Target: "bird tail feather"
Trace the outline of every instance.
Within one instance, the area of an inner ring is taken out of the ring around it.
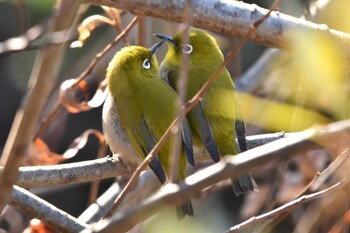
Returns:
[[[243,175],[238,178],[233,178],[231,179],[234,193],[237,196],[244,194],[249,191],[258,191],[258,187],[256,183],[252,177],[248,174],[244,175]]]
[[[176,208],[177,216],[179,220],[183,219],[186,215],[190,217],[193,217],[194,215],[192,204],[190,201],[188,201],[184,203],[179,206],[176,206]]]

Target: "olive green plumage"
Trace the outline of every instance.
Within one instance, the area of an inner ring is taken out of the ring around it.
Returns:
[[[236,127],[240,130],[238,134],[241,147],[245,149],[245,138],[244,125],[240,122],[241,118],[235,94],[235,86],[227,69],[224,69],[206,92],[198,107],[195,107],[188,115],[195,145],[201,147],[205,146],[211,155],[212,159],[216,162],[224,155],[233,155],[239,153],[239,149],[235,141],[236,135]],[[186,100],[191,99],[209,79],[223,62],[224,57],[214,38],[204,31],[197,29],[191,29],[189,32],[189,45],[183,45],[182,40],[182,32],[172,38],[165,35],[156,35],[160,38],[168,42],[168,51],[160,67],[160,76],[167,82],[177,91],[177,80],[180,74],[183,52],[188,54],[190,63],[188,73],[188,79],[186,93]],[[253,179],[248,175],[244,175],[237,180],[233,179],[234,191],[236,195],[246,192],[248,190],[256,190],[256,185]],[[207,124],[210,129],[205,129]],[[239,120],[237,126],[235,120]]]
[[[140,46],[130,46],[122,49],[116,54],[110,63],[107,70],[107,82],[111,97],[115,105],[114,112],[109,113],[119,117],[114,121],[122,127],[132,147],[143,160],[158,141],[175,118],[177,114],[175,104],[178,98],[176,92],[163,81],[159,76],[159,67],[155,56],[153,56],[154,51]],[[160,149],[155,159],[151,162],[150,166],[157,176],[160,181],[164,183],[170,167],[169,158],[174,137],[170,137]],[[186,158],[185,153],[182,153],[179,158],[179,175],[177,181],[181,181],[185,178]],[[190,203],[186,203],[181,207],[185,214],[193,215],[192,208]],[[110,127],[105,124],[104,129]],[[112,127],[113,128],[113,120],[111,120]],[[116,134],[115,137],[120,137]]]

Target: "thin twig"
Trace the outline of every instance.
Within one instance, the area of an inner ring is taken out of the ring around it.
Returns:
[[[266,50],[255,62],[246,72],[240,75],[236,83],[236,89],[239,91],[251,93],[256,93],[262,87],[265,80],[275,68],[282,64],[282,63],[287,61],[288,53],[285,53],[281,50],[272,48]]]
[[[23,34],[17,37],[14,37],[1,42],[0,45],[0,56],[3,56],[22,51],[31,49],[31,44],[43,35],[45,30],[47,26],[47,22],[46,21],[38,24],[34,26],[29,29]]]
[[[53,108],[50,112],[42,121],[40,125],[40,126],[36,132],[34,137],[33,140],[34,141],[44,133],[44,131],[49,124],[49,123],[53,121],[59,113],[59,112],[63,110],[61,103],[57,102]]]
[[[50,112],[42,121],[39,127],[35,133],[34,136],[33,141],[34,141],[43,134],[44,131],[50,122],[52,122],[60,112],[62,110],[62,106],[61,103],[57,102]],[[77,25],[79,21],[83,14],[87,11],[88,7],[87,5],[80,4],[78,8],[77,13],[74,17],[72,24],[73,25]]]
[[[82,80],[92,73],[95,67],[103,56],[109,51],[125,37],[127,36],[127,35],[131,30],[142,18],[142,16],[138,15],[140,16],[135,16],[133,19],[123,31],[109,44],[99,53],[96,55],[94,59],[83,73],[76,78],[76,82],[74,87],[76,87],[79,83]]]
[[[123,12],[122,10],[117,9],[110,7],[108,12],[105,10],[106,14],[113,19],[114,23],[114,27],[118,33],[122,33],[123,31],[123,29],[121,23],[121,16]],[[130,45],[130,43],[126,36],[122,36],[124,37],[122,39],[125,45]],[[141,22],[140,20],[139,22]]]
[[[341,169],[341,166],[346,164],[345,160],[349,158],[350,152],[348,148],[340,154],[329,166],[320,173],[316,173],[316,174],[313,180],[308,183],[304,189],[292,199],[296,199],[303,195],[305,195],[311,192],[313,192],[317,191],[326,180],[333,174],[340,169]],[[267,232],[278,224],[286,218],[290,213],[293,209],[290,209],[285,211],[268,223],[261,227],[260,232]]]
[[[77,87],[79,84],[79,82],[86,78],[86,77],[92,73],[96,66],[103,57],[117,44],[122,40],[124,40],[124,39],[130,31],[139,21],[142,17],[140,16],[136,16],[122,32],[116,37],[114,41],[107,45],[101,52],[96,55],[94,59],[90,64],[84,71],[83,73],[76,78],[76,82],[74,83],[73,87]],[[48,124],[54,120],[57,115],[58,111],[62,108],[62,105],[59,101],[47,116],[41,123],[39,128],[35,134],[35,138],[40,137],[41,135],[44,131]]]
[[[349,184],[349,179],[345,179],[341,181],[328,188],[321,191],[299,197],[299,198],[285,204],[271,211],[261,215],[253,217],[231,228],[227,231],[224,233],[229,233],[238,232],[253,226],[257,224],[258,223],[263,222],[267,220],[273,219],[277,217],[286,212],[290,212],[292,210],[296,207],[321,197],[325,195],[330,194],[335,191]]]
[[[17,11],[17,17],[18,19],[20,32],[21,34],[28,30],[30,21],[25,7],[24,0],[14,0]]]
[[[203,86],[193,98],[188,103],[190,106],[195,105],[201,100],[207,90],[210,86],[216,79],[218,76],[222,71],[234,57],[236,57],[238,53],[243,46],[243,45],[249,41],[251,36],[264,21],[265,20],[269,17],[272,12],[278,5],[280,1],[278,0],[273,3],[273,4],[270,8],[267,14],[266,14],[261,18],[254,22],[249,28],[249,29],[246,34],[226,57],[224,61],[214,73],[211,77]]]
[[[179,169],[179,158],[181,152],[182,146],[181,147],[182,140],[182,136],[181,132],[182,126],[183,117],[181,117],[181,109],[182,105],[186,100],[186,94],[188,78],[189,62],[189,55],[185,53],[182,53],[182,61],[180,74],[178,84],[177,82],[178,97],[179,95],[177,110],[178,108],[178,114],[180,117],[177,124],[173,127],[179,129],[177,133],[174,138],[174,142],[172,148],[170,167],[169,182],[175,182],[178,175]],[[184,14],[185,14],[184,28],[182,34],[183,42],[182,40],[183,45],[189,44],[189,30],[191,23],[191,0],[185,0],[185,10]]]
[[[138,25],[137,38],[138,36],[138,45],[145,47],[146,45],[146,41],[145,43],[146,39],[146,35],[145,30],[146,32],[145,26],[146,28],[145,24],[145,20],[141,20]]]
[[[141,164],[137,168],[127,184],[116,200],[113,206],[110,211],[106,217],[109,217],[116,209],[120,204],[126,195],[128,191],[132,188],[141,172],[146,168],[153,159],[155,155],[160,149],[166,141],[170,137],[173,127],[177,125],[180,121],[195,105],[199,103],[203,96],[210,86],[216,79],[229,62],[235,57],[240,49],[249,39],[250,35],[254,33],[257,28],[271,13],[270,11],[260,19],[253,23],[246,35],[240,41],[226,57],[224,61],[212,75],[210,78],[197,93],[197,94],[182,107],[178,115],[152,149]],[[275,1],[272,7],[276,7],[279,1]]]

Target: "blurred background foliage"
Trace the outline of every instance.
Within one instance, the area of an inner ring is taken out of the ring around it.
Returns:
[[[245,74],[268,48],[250,42],[243,47],[238,56],[228,67],[238,87],[238,97],[243,116],[248,126],[248,134],[282,131],[299,131],[317,125],[349,118],[348,98],[349,78],[349,54],[328,37],[321,37],[316,33],[296,30],[287,32],[291,42],[287,53],[279,52],[277,62],[266,63],[263,71],[257,73],[263,76],[249,93],[244,91],[248,89],[239,85]],[[261,188],[260,197],[253,193],[262,203],[256,209],[244,201],[246,197],[235,197],[229,187],[209,196],[204,202],[199,201],[195,203],[195,210],[201,225],[192,224],[193,232],[217,232],[222,231],[235,224],[241,219],[257,213],[264,208],[263,202],[267,199],[269,192],[263,190],[271,190],[275,175],[281,172],[277,169],[271,166],[253,173]],[[0,152],[6,141],[14,116],[26,89],[37,51],[37,49],[4,55],[0,53],[0,123]],[[38,24],[44,24],[50,17],[55,1],[25,0],[22,8],[20,0],[15,1],[0,1],[0,43],[14,37],[20,36],[28,29]],[[350,33],[350,0],[317,1],[320,7],[323,3],[327,6],[314,12],[308,10],[309,2],[305,0],[281,1],[280,12],[297,17],[304,15],[308,19],[318,23],[326,24],[331,28]],[[95,29],[82,48],[67,48],[59,74],[58,89],[63,80],[75,78],[80,75],[95,56],[99,52],[118,35],[114,27],[103,25]],[[43,137],[52,150],[58,153],[63,153],[74,139],[90,128],[101,130],[101,107],[89,111],[76,114],[63,113],[57,127],[48,128]],[[329,155],[323,151],[307,153],[306,160],[314,161],[317,156],[317,164],[312,163],[304,170],[305,159],[297,159],[285,164],[286,169],[280,182],[284,184],[285,189],[276,200],[287,200],[299,192],[312,177],[306,175],[304,171],[310,171],[310,165],[316,171],[323,169],[329,161]],[[33,190],[51,203],[77,217],[86,208],[87,202],[88,185]],[[145,29],[141,37],[145,46],[150,46],[158,40],[152,36],[153,33],[173,34],[181,29],[181,25],[146,16],[142,21]],[[99,145],[97,140],[93,140],[74,157],[66,162],[95,159]],[[224,55],[233,48],[238,39],[228,38],[213,34],[217,39]],[[82,19],[92,15],[105,14],[101,7],[92,6],[83,14]],[[106,63],[92,73],[96,80],[103,81]],[[138,31],[136,27],[127,37],[131,44],[139,43]],[[268,8],[273,0],[243,1]],[[291,222],[296,221],[294,215],[277,229],[290,231]],[[121,23],[124,28],[133,17],[128,12],[122,15]],[[56,90],[48,101],[47,113],[58,99]],[[162,232],[163,225],[151,224],[149,232]],[[165,45],[157,55],[160,62],[166,51]],[[114,52],[124,46],[122,42],[106,59],[110,59]],[[103,183],[100,193],[112,182],[108,181]],[[73,40],[77,39],[78,34],[74,31]],[[215,219],[216,224],[212,225],[211,219]],[[21,10],[25,14],[18,14]]]

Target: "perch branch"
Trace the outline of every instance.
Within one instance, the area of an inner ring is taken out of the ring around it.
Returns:
[[[241,153],[236,156],[230,156],[224,157],[221,161],[202,170],[186,178],[185,181],[179,184],[166,184],[162,189],[152,196],[142,202],[138,205],[132,207],[125,211],[120,212],[110,219],[102,221],[94,226],[95,232],[101,232],[105,233],[112,232],[125,232],[141,221],[146,219],[161,209],[167,206],[177,204],[189,199],[202,190],[225,179],[236,177],[247,172],[249,170],[270,162],[284,160],[291,156],[297,155],[301,148],[313,148],[311,141],[324,140],[332,136],[343,133],[350,130],[350,120],[337,122],[323,127],[314,128],[304,131],[298,135],[294,135],[288,138],[279,140]]]
[[[113,155],[115,156],[87,161],[64,164],[45,166],[39,166],[19,167],[19,175],[16,182],[16,185],[26,188],[61,185],[78,183],[119,176],[128,175],[133,171],[117,159],[117,155]],[[271,134],[267,134],[248,136],[247,139],[248,147],[251,148],[261,145],[283,138],[287,138],[293,135],[298,135],[299,133],[286,134],[284,133],[275,133]],[[211,158],[209,157],[201,157],[197,160],[203,160]],[[318,144],[314,144],[314,149],[318,148]],[[0,175],[3,171],[3,168],[0,168]]]
[[[19,167],[19,175],[16,184],[22,187],[28,188],[48,186],[52,186],[70,184],[86,182],[101,179],[130,174],[131,170],[129,169],[121,162],[115,156],[88,161],[65,164],[45,166],[41,166]],[[0,174],[3,172],[0,169]]]
[[[251,23],[267,14],[268,10],[253,4],[249,4],[239,1],[203,0],[192,0],[192,25],[201,28],[221,34],[225,36],[244,37],[249,29]],[[346,33],[330,29],[325,25],[316,24],[306,20],[301,19],[277,12],[273,12],[269,17],[250,38],[253,42],[271,47],[285,48],[288,42],[287,31],[291,29],[296,29],[316,31],[331,36],[339,42],[350,52],[350,35]],[[185,21],[184,16],[185,1],[160,0],[83,0],[83,2],[88,3],[111,6],[128,11],[136,15],[142,14],[180,23]]]

